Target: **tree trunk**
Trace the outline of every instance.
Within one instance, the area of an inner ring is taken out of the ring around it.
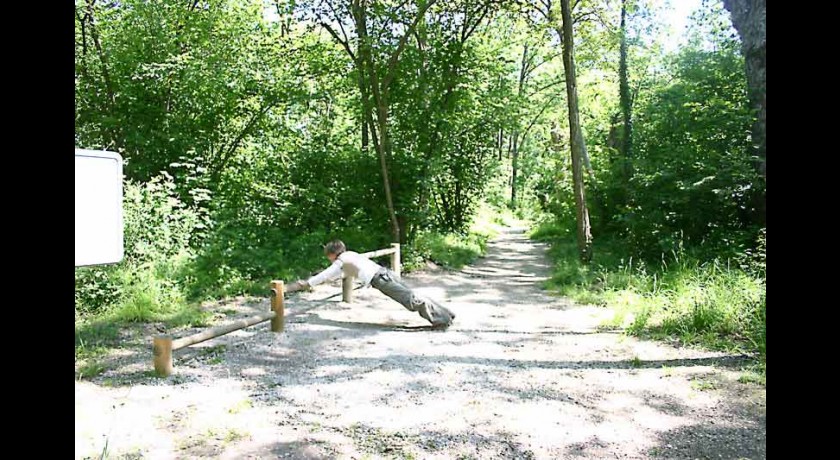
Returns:
[[[497,140],[497,151],[498,161],[502,161],[503,157],[504,135],[504,129],[500,128],[498,133]]]
[[[584,141],[580,126],[576,82],[572,21],[569,0],[561,0],[562,24],[562,47],[568,102],[568,110],[574,190],[577,220],[577,235],[580,258],[585,263],[589,263],[592,256],[592,238],[583,180],[582,161],[584,153]]]
[[[358,38],[359,42],[358,61],[361,65],[361,73],[370,91],[364,90],[362,97],[366,94],[372,95],[374,101],[368,107],[376,109],[376,123],[372,120],[372,116],[367,116],[367,123],[379,157],[386,199],[386,204],[391,222],[393,242],[398,244],[402,241],[399,222],[395,210],[387,161],[391,158],[391,146],[388,129],[389,103],[390,84],[394,78],[397,64],[409,38],[428,9],[437,1],[429,0],[419,7],[417,15],[398,42],[396,50],[392,52],[386,64],[384,76],[381,81],[378,76],[377,65],[370,47],[366,16],[367,0],[351,3],[351,12],[355,17]],[[341,42],[336,33],[331,34]],[[354,53],[346,47],[351,57]],[[374,132],[378,129],[378,139]]]
[[[358,3],[355,1],[350,4],[351,14],[354,20],[358,36],[358,41],[355,55],[348,50],[349,55],[354,61],[358,75],[358,85],[360,93],[361,111],[361,149],[363,153],[367,152],[369,144],[371,127],[369,123],[371,108],[369,85],[369,80],[366,75],[365,45],[362,40],[362,22],[365,21],[364,3]]]
[[[519,146],[518,141],[519,133],[515,131],[512,136],[511,162],[512,167],[511,182],[511,190],[510,209],[515,210],[516,208],[516,186],[518,171],[518,166]]]
[[[362,113],[361,114],[361,148],[362,152],[367,152],[369,141],[368,115],[370,111],[370,103],[367,88],[367,83],[364,74],[364,66],[357,62],[357,69],[359,73],[359,81],[358,83],[360,92]]]
[[[724,6],[731,14],[733,24],[742,40],[742,49],[745,60],[749,102],[756,115],[752,131],[754,147],[756,151],[758,159],[757,167],[760,174],[766,177],[766,0],[724,0]]]
[[[619,75],[620,81],[620,102],[623,119],[623,133],[621,147],[624,166],[625,181],[629,181],[632,171],[632,136],[631,99],[628,78],[627,48],[626,5],[626,0],[622,0],[621,16],[620,59]]]
[[[519,130],[515,129],[513,133],[511,157],[512,157],[511,193],[510,209],[516,209],[516,181],[518,173],[519,139]],[[523,47],[517,94],[520,99],[524,92],[525,81],[529,73],[529,58],[528,54],[529,48],[527,42]]]
[[[399,223],[396,214],[391,190],[390,177],[388,171],[387,161],[391,156],[391,146],[388,131],[388,115],[387,94],[382,95],[376,94],[375,98],[377,101],[377,115],[379,126],[379,156],[383,179],[386,198],[386,203],[392,225],[392,234],[394,243],[401,243],[401,235]]]
[[[394,243],[400,243],[400,229],[393,202],[387,163],[387,159],[390,155],[390,144],[388,136],[388,111],[387,88],[381,92],[376,70],[372,56],[368,36],[366,18],[366,1],[363,0],[359,6],[356,15],[357,31],[359,39],[359,49],[358,53],[362,71],[361,75],[366,75],[367,87],[371,89],[373,100],[376,108],[378,136],[374,136],[374,143],[379,157],[387,208],[392,227],[392,238]],[[366,111],[368,118],[367,122],[373,133],[374,122],[371,111],[365,108],[363,103],[363,117]]]
[[[97,28],[95,24],[94,5],[95,0],[87,0],[87,12],[89,23],[91,36],[99,58],[102,68],[102,73],[108,100],[111,104],[110,108],[113,109],[115,102],[115,92],[109,72],[109,67],[106,55],[101,45]]]
[[[103,80],[107,97],[104,106],[105,111],[111,114],[116,113],[116,94],[114,85],[110,75],[109,65],[106,52],[103,49],[95,19],[95,0],[86,0],[86,16],[88,23],[90,35],[100,62],[102,75]],[[116,150],[122,150],[123,144],[121,130],[118,126],[111,126],[107,130],[111,141],[104,147]]]
[[[756,157],[755,168],[761,179],[755,188],[756,192],[752,198],[758,225],[766,227],[766,0],[723,0],[724,7],[730,12],[733,24],[742,40],[742,51],[745,61],[749,103],[755,115],[752,130],[753,149]]]

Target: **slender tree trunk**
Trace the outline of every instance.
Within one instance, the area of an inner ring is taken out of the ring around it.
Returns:
[[[516,209],[516,188],[517,184],[519,147],[520,147],[519,138],[519,130],[517,129],[513,132],[512,149],[511,155],[512,159],[511,192],[510,209]],[[529,60],[528,52],[529,48],[528,44],[524,44],[523,49],[519,78],[518,83],[517,95],[521,98],[524,91],[525,80],[529,72],[528,66]]]
[[[562,47],[568,102],[568,115],[569,119],[575,205],[576,205],[578,246],[581,260],[585,263],[590,263],[592,255],[592,238],[583,180],[583,170],[584,141],[580,126],[576,81],[576,74],[574,56],[573,31],[569,0],[561,0],[562,24]]]
[[[370,106],[369,97],[367,93],[367,83],[364,74],[363,65],[357,64],[357,68],[359,73],[359,81],[358,83],[360,92],[362,113],[361,116],[361,148],[362,152],[366,152],[368,150],[369,142],[368,114],[370,110]]]
[[[511,159],[512,172],[511,177],[511,190],[510,209],[516,209],[516,187],[518,172],[519,143],[519,132],[514,132],[512,137]]]
[[[428,0],[421,5],[413,22],[405,31],[398,43],[396,50],[391,53],[384,67],[385,71],[382,80],[380,80],[376,63],[372,54],[369,39],[366,17],[367,0],[361,0],[351,3],[351,12],[355,17],[358,38],[359,42],[358,59],[362,64],[364,78],[374,101],[368,106],[376,109],[376,123],[374,123],[371,116],[366,117],[369,129],[374,138],[374,142],[380,161],[387,206],[392,227],[393,242],[398,243],[405,240],[401,237],[399,221],[396,214],[392,192],[391,182],[388,169],[388,161],[392,157],[391,146],[388,128],[390,84],[394,78],[399,57],[404,50],[408,40],[427,11],[437,0]],[[346,42],[340,39],[337,34],[326,24],[322,23],[340,43],[344,44],[352,58],[353,54]],[[378,131],[378,138],[374,135],[375,127]]]
[[[498,133],[497,140],[497,151],[498,161],[501,161],[503,157],[504,135],[504,129],[500,128]]]
[[[86,17],[88,21],[89,32],[101,66],[103,80],[107,97],[104,106],[106,112],[113,113],[116,111],[116,91],[111,77],[107,55],[102,46],[98,29],[95,20],[95,0],[86,0]],[[119,126],[111,126],[108,130],[108,135],[111,139],[109,144],[105,148],[112,148],[116,150],[121,150],[123,146],[121,130]]]
[[[620,81],[620,102],[623,120],[622,155],[624,162],[624,180],[629,181],[632,174],[632,114],[630,88],[628,79],[627,46],[626,7],[626,0],[622,0],[621,16],[620,61],[619,73]]]
[[[380,145],[379,154],[384,184],[386,199],[386,203],[392,225],[393,242],[398,243],[402,242],[400,227],[396,214],[392,194],[388,171],[387,160],[391,158],[391,146],[388,131],[388,117],[387,94],[383,97],[375,97],[379,100],[377,109],[378,123],[379,121]]]
[[[392,236],[393,242],[397,243],[401,242],[400,229],[394,206],[388,169],[387,160],[390,155],[390,142],[388,136],[388,113],[387,88],[380,92],[380,85],[376,70],[371,53],[366,20],[366,0],[362,0],[357,12],[357,31],[360,43],[359,60],[366,64],[361,68],[366,69],[365,74],[371,90],[376,110],[378,137],[374,142],[379,157],[387,208],[392,228]],[[368,113],[368,122],[373,128],[372,114]]]
[[[366,60],[364,59],[365,45],[362,41],[362,22],[364,20],[364,4],[357,1],[353,1],[350,7],[358,35],[358,41],[355,56],[351,52],[351,57],[354,61],[358,75],[358,85],[360,93],[361,111],[361,148],[362,152],[367,152],[370,138],[370,127],[369,123],[371,107],[369,86],[370,84],[367,75]],[[347,45],[349,49],[349,43]]]
[[[102,48],[97,28],[95,24],[94,4],[96,0],[87,0],[87,14],[89,22],[90,33],[102,67],[102,73],[107,95],[112,109],[115,102],[115,93],[111,78],[110,79],[109,67],[106,55]]]

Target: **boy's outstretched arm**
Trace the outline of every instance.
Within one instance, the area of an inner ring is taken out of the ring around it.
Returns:
[[[342,261],[336,260],[326,269],[306,280],[298,280],[291,284],[286,288],[286,292],[294,292],[300,290],[305,290],[332,279],[339,277],[341,274]]]

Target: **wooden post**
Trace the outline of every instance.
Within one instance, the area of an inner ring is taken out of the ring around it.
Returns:
[[[352,303],[353,299],[353,284],[354,278],[348,275],[342,278],[342,300],[348,303]]]
[[[284,296],[285,292],[284,287],[284,282],[281,280],[275,280],[271,282],[273,295],[271,299],[271,308],[275,315],[271,320],[271,332],[282,332],[284,329]]]
[[[391,245],[395,252],[391,254],[391,262],[392,270],[398,278],[401,278],[401,274],[400,251],[400,243],[392,243]]]
[[[168,336],[158,336],[153,339],[153,347],[154,365],[156,373],[160,376],[165,377],[171,375],[172,371],[172,337],[167,335]]]

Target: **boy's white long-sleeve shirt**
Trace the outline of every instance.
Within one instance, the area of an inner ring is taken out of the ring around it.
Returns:
[[[356,252],[350,251],[345,251],[337,257],[335,261],[326,269],[308,279],[307,283],[313,287],[324,282],[337,278],[344,272],[345,275],[354,277],[363,283],[365,286],[370,285],[372,279],[382,267],[369,259]]]

